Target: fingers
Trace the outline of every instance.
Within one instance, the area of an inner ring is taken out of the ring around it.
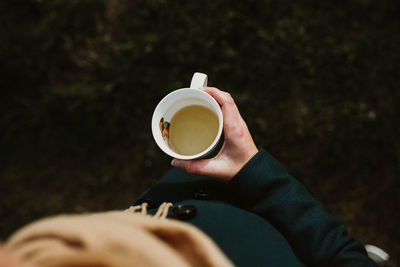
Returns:
[[[221,107],[222,112],[224,117],[224,122],[225,126],[227,126],[239,119],[240,119],[240,115],[237,107],[232,97],[229,93],[225,92],[213,87],[203,87],[202,90],[211,95],[218,103]]]
[[[231,108],[234,106],[236,106],[233,99],[229,93],[225,92],[213,87],[203,87],[202,90],[209,94],[222,106],[227,106]]]
[[[227,99],[229,94],[214,87],[204,87],[200,89],[206,92],[212,96],[212,97],[216,99],[218,103],[223,104],[229,100]]]

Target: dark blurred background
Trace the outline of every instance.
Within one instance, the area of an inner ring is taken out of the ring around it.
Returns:
[[[297,177],[326,208],[348,225],[349,232],[364,242],[380,246],[392,256],[392,266],[398,266],[400,251],[399,209],[400,199],[400,127],[399,118],[400,92],[400,2],[364,0],[336,1],[242,1],[92,0],[12,1],[0,1],[0,206],[0,237],[3,241],[17,228],[35,219],[57,213],[98,211],[127,208],[137,195],[155,182],[169,169],[170,159],[157,148],[151,134],[150,123],[153,110],[162,97],[172,90],[188,86],[195,70],[209,74],[209,85],[231,92],[258,146],[266,149],[283,163],[290,173]]]

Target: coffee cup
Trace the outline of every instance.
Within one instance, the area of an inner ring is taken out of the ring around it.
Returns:
[[[199,89],[207,85],[207,74],[195,72],[193,76],[189,88],[183,88],[175,90],[164,97],[158,104],[153,114],[151,123],[152,133],[155,141],[161,150],[171,157],[186,160],[203,158],[212,153],[217,146],[221,138],[223,129],[223,118],[221,108],[215,99],[210,95]]]

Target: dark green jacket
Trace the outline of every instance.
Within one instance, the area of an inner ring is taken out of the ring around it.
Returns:
[[[175,205],[193,205],[197,208],[195,216],[187,221],[201,229],[213,239],[233,262],[238,266],[377,266],[367,256],[363,246],[359,241],[347,234],[345,226],[338,219],[327,212],[319,202],[315,201],[301,184],[287,173],[280,163],[265,151],[261,151],[251,159],[229,183],[224,183],[208,177],[191,175],[179,169],[173,169],[153,187],[139,198],[135,205],[144,200],[152,202],[154,209],[149,212],[154,212],[157,206],[163,202],[171,202]]]

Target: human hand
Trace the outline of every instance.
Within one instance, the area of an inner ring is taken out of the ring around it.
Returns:
[[[231,180],[239,171],[258,151],[251,136],[246,124],[241,116],[237,107],[231,95],[216,88],[210,87],[205,87],[201,89],[211,95],[220,105],[223,115],[224,123],[223,121],[224,135],[224,143],[220,151],[214,158],[208,159],[187,160],[173,159],[171,165],[175,167],[181,168],[190,173],[209,176],[221,179],[227,181]]]

